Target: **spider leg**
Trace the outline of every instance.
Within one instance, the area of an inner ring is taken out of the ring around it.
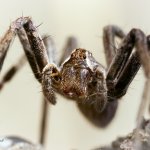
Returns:
[[[143,65],[146,77],[149,77],[149,65],[148,65],[150,60],[149,57],[148,47],[147,43],[147,39],[143,32],[141,30],[137,29],[132,29],[129,33],[124,39],[119,50],[117,52],[108,70],[107,76],[106,79],[108,91],[108,95],[115,98],[119,98],[125,94],[128,87],[131,82],[139,69],[141,63]],[[135,52],[133,52],[133,49],[135,45]]]
[[[15,29],[9,28],[9,29],[5,34],[0,41],[0,71],[1,71],[3,64],[5,58],[8,50],[11,44],[11,43],[15,37],[16,33],[15,34]]]
[[[72,51],[78,47],[78,42],[76,38],[74,37],[69,37],[67,40],[66,44],[63,49],[63,53],[60,59],[59,66],[62,64],[71,53]]]
[[[3,63],[4,60],[6,56],[8,50],[11,44],[11,43],[15,37],[17,33],[17,31],[21,30],[19,31],[21,31],[22,27],[23,24],[29,20],[31,19],[28,17],[22,17],[20,18],[19,18],[13,22],[12,23],[9,28],[8,30],[0,41],[0,70],[1,70]]]
[[[103,38],[104,50],[106,58],[107,66],[109,66],[113,59],[116,53],[115,41],[115,37],[120,37],[118,38],[123,39],[125,37],[125,33],[118,27],[113,25],[109,25],[105,27],[104,26],[103,33]]]
[[[146,106],[148,102],[150,96],[148,91],[150,87],[150,82],[149,78],[150,74],[150,69],[149,42],[149,37],[146,37],[142,31],[138,29],[132,29],[129,33],[124,39],[119,50],[117,52],[112,62],[108,71],[106,79],[108,90],[108,95],[115,98],[119,98],[123,96],[126,92],[130,84],[135,76],[141,65],[142,63],[144,71],[146,78],[147,76],[147,81],[146,81],[143,95],[140,107],[139,108],[137,119],[137,128],[141,128],[141,124]],[[133,51],[134,46],[135,47],[135,51]]]
[[[137,117],[137,128],[141,128],[142,119],[145,111],[145,109],[147,106],[148,104],[150,109],[150,103],[149,99],[150,101],[150,96],[149,92],[150,88],[150,81],[148,77],[145,82],[145,84],[144,88],[141,102],[139,106]],[[150,53],[150,35],[148,35],[147,38],[148,49]]]
[[[31,48],[32,51],[35,57],[35,59],[39,68],[40,72],[42,73],[42,72],[44,68],[49,62],[48,56],[46,50],[45,46],[42,39],[38,33],[37,29],[33,23],[31,19],[29,19],[25,24],[24,22],[23,27],[27,35]]]
[[[55,96],[53,89],[51,86],[51,76],[52,72],[50,71],[49,70],[49,62],[48,55],[46,53],[46,49],[42,39],[38,33],[36,28],[31,20],[28,20],[23,26],[26,32],[30,45],[36,60],[38,66],[40,71],[42,74],[42,84],[43,92],[47,100],[54,104],[56,103]],[[51,66],[53,66],[52,64]]]
[[[46,141],[46,135],[47,131],[46,133],[48,121],[49,119],[48,114],[49,116],[49,105],[45,99],[44,95],[43,97],[42,104],[41,109],[42,107],[42,111],[40,123],[40,132],[39,136],[40,134],[39,139],[39,143],[42,145],[44,145]]]
[[[36,79],[40,82],[41,82],[41,73],[37,64],[36,60],[32,51],[31,48],[29,41],[26,34],[25,30],[23,28],[17,31],[18,36],[23,48],[28,61],[31,68]]]
[[[0,82],[0,90],[2,90],[5,84],[11,80],[12,80],[12,79],[15,75],[22,67],[25,63],[26,61],[26,57],[27,57],[28,61],[30,65],[30,67],[31,67],[36,79],[40,82],[41,82],[41,74],[39,70],[38,66],[36,62],[33,54],[30,47],[28,40],[24,31],[23,30],[21,31],[17,31],[19,35],[19,38],[21,42],[26,55],[26,56],[22,55],[16,63],[8,69],[8,70],[4,75],[2,78],[2,80]],[[43,35],[43,41],[46,46],[47,52],[49,57],[50,55],[48,54],[50,54],[52,50],[54,50],[52,46],[53,45],[47,44],[45,43],[53,43],[52,38],[47,38],[46,34],[44,37]],[[50,58],[49,59],[50,61]]]
[[[117,96],[119,98],[124,95],[125,95],[126,92],[130,84],[134,78],[141,66],[140,60],[139,56],[137,52],[134,52],[130,57],[121,73],[116,82],[115,86],[115,90],[113,94],[115,94],[112,96]]]
[[[3,62],[4,60],[11,43],[16,35],[17,33],[22,44],[24,50],[29,62],[31,67],[34,73],[36,71],[35,76],[39,81],[40,79],[39,75],[40,75],[38,67],[36,63],[33,55],[31,51],[30,45],[27,38],[26,34],[22,27],[22,24],[27,21],[28,17],[22,18],[24,17],[20,18],[19,18],[13,22],[12,23],[9,29],[4,36],[0,41],[0,69],[2,68]],[[3,79],[1,85],[1,89],[2,87],[3,84],[4,86],[4,83],[10,81],[13,76],[15,75],[16,71],[20,68],[24,61],[24,60],[23,56],[19,61],[20,64],[17,64],[10,69],[6,74]]]
[[[42,37],[45,47],[46,46],[48,58],[49,59],[49,63],[57,64],[56,58],[56,54],[57,50],[55,44],[53,40],[54,39],[49,36],[46,35]]]
[[[16,20],[11,24],[9,29],[4,36],[0,41],[0,70],[1,70],[3,63],[4,60],[11,43],[15,37],[17,33],[18,33],[20,40],[23,46],[25,52],[29,61],[29,64],[33,59],[30,58],[31,56],[30,46],[27,38],[26,37],[25,31],[23,30],[22,25],[30,18],[28,17],[21,17]],[[31,66],[35,66],[33,64],[33,62]],[[37,74],[36,76],[35,74],[36,78],[38,78]],[[32,69],[34,68],[32,67],[31,67]]]
[[[25,17],[24,19],[23,17],[18,19],[11,24],[10,29],[6,32],[5,36],[1,39],[0,44],[0,70],[1,68],[7,52],[12,41],[16,34],[18,34],[20,41],[21,42],[28,60],[32,70],[33,71],[36,78],[40,82],[42,82],[41,79],[43,69],[48,63],[48,59],[43,42],[37,32],[36,29],[33,24],[29,17]],[[7,72],[2,81],[2,85],[7,82],[10,81],[17,71],[20,69],[24,62],[24,55],[23,58],[20,59],[19,64],[17,64],[14,66]],[[47,109],[46,102],[44,102],[43,107],[42,122],[41,126],[41,130],[40,135],[41,133],[40,140],[43,144],[45,139],[45,135],[46,127],[45,129],[46,123],[47,118],[46,120]],[[27,27],[29,24],[29,28]],[[23,28],[24,26],[24,30]]]
[[[46,97],[43,97],[42,106],[42,114],[41,118],[40,131],[39,142],[43,145],[45,144],[46,140],[46,132],[49,116],[48,118],[49,112],[49,105],[45,98]],[[49,62],[51,63],[55,63],[56,61],[55,55],[56,51],[55,45],[53,40],[52,38],[47,36],[48,35],[44,35],[42,38],[46,48],[48,57],[49,58]]]
[[[41,74],[35,59],[35,57],[32,51],[31,50],[30,44],[28,40],[27,36],[24,29],[22,28],[18,30],[17,29],[17,33],[26,55],[29,63],[36,78],[40,83],[41,81]],[[49,119],[46,117],[48,112],[48,108],[47,101],[44,100],[42,106],[42,113],[40,129],[40,138],[39,140],[41,144],[44,144],[45,140],[46,130],[47,119]],[[25,56],[22,56],[17,63],[10,68],[6,73],[3,78],[0,85],[1,85],[1,89],[2,88],[4,84],[12,79],[13,77],[25,62]],[[44,35],[43,40],[46,43],[50,43],[52,39],[48,38],[46,39]],[[47,47],[47,53],[52,53],[48,51],[50,51],[50,47]],[[47,45],[45,46],[49,46],[51,45]],[[14,21],[13,25],[15,23]]]
[[[17,61],[17,63],[12,66],[4,75],[2,78],[2,80],[0,82],[0,90],[2,90],[5,84],[11,80],[17,72],[21,69],[24,64],[25,64],[26,60],[25,56],[24,55],[20,57],[19,61]]]
[[[38,35],[37,29],[34,25],[32,21],[29,19],[23,26],[26,32],[30,45],[36,60],[37,64],[42,75],[42,82],[41,82],[44,95],[47,100],[53,104],[57,103],[56,102],[55,94],[53,89],[56,88],[59,83],[59,72],[57,66],[56,66],[53,64],[49,64],[49,61],[45,46],[42,39],[39,34]],[[56,85],[54,86],[52,88],[52,85]]]

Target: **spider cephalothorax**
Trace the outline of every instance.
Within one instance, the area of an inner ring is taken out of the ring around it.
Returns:
[[[51,44],[44,42],[38,33],[37,28],[29,17],[21,17],[12,23],[9,29],[1,40],[0,43],[0,68],[2,67],[7,51],[11,42],[17,33],[23,46],[25,53],[36,79],[41,83],[44,95],[47,100],[53,104],[57,103],[56,102],[55,92],[57,92],[68,98],[72,99],[76,101],[78,106],[81,111],[91,122],[97,126],[106,126],[111,121],[115,114],[118,104],[118,99],[122,97],[126,92],[130,84],[135,76],[141,65],[143,65],[146,77],[150,77],[150,59],[149,52],[150,44],[149,35],[147,38],[145,35],[140,29],[132,29],[126,36],[124,33],[119,27],[115,26],[108,26],[104,28],[103,33],[104,49],[106,57],[107,67],[105,68],[101,65],[95,60],[90,52],[84,49],[77,48],[77,47],[73,39],[69,40],[70,46],[66,48],[60,62],[58,64],[53,55],[55,51]],[[117,50],[114,46],[115,37],[121,38],[122,42]],[[10,80],[10,76],[15,72],[10,72],[13,73],[8,75],[2,81],[1,85]],[[46,44],[47,50],[45,47]]]
[[[50,97],[46,95],[48,95],[52,92],[50,88],[48,91],[48,87],[52,86],[56,92],[57,91],[58,91],[65,96],[69,98],[77,100],[79,104],[80,103],[94,105],[95,105],[96,110],[100,112],[104,109],[107,102],[107,92],[105,80],[105,69],[95,60],[90,52],[84,49],[75,49],[71,54],[69,58],[61,65],[59,71],[58,70],[56,66],[52,65],[48,65],[44,68],[43,77],[43,81],[47,81],[48,82],[43,82],[43,91],[47,91],[43,93],[45,93],[46,97]],[[53,100],[52,97],[50,100],[50,103],[52,99]]]

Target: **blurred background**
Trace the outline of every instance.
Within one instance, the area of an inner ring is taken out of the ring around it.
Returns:
[[[81,47],[91,51],[96,59],[97,60],[104,65],[106,64],[103,50],[102,35],[103,27],[109,24],[115,24],[119,26],[127,33],[133,28],[141,28],[146,34],[150,33],[150,22],[149,18],[150,10],[149,8],[150,4],[150,0],[125,0],[127,1],[121,0],[37,0],[6,0],[4,1],[0,0],[0,33],[2,37],[12,21],[21,16],[31,16],[33,19],[36,25],[43,24],[38,28],[41,35],[42,34],[48,34],[54,39],[58,52],[58,60],[61,53],[61,51],[68,37],[73,35],[79,40],[79,47]],[[49,115],[49,121],[47,133],[46,150],[52,149],[55,150],[69,150],[73,149],[80,150],[87,150],[110,143],[114,139],[118,136],[128,134],[134,127],[138,108],[141,97],[144,84],[144,77],[142,69],[141,69],[131,85],[126,95],[120,101],[120,105],[115,118],[107,128],[96,128],[84,118],[77,108],[75,103],[65,99],[59,95],[57,95],[57,106],[50,106]],[[40,84],[35,79],[27,62],[10,83],[6,85],[0,95],[0,136],[9,135],[17,135],[25,138],[35,143],[38,143],[39,129],[39,124],[41,116],[41,110],[42,96]],[[23,53],[23,51],[18,39],[16,38],[9,51],[2,70],[1,77],[2,77],[4,73]]]

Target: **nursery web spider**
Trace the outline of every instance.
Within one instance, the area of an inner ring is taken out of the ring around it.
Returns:
[[[139,29],[132,29],[126,36],[124,33],[119,27],[115,26],[106,26],[103,31],[104,50],[105,50],[107,64],[107,68],[104,68],[101,64],[96,61],[90,52],[84,49],[80,48],[66,52],[64,52],[65,54],[57,65],[53,57],[53,53],[51,53],[49,59],[48,57],[45,46],[42,39],[38,33],[37,28],[29,17],[21,17],[12,23],[9,29],[1,40],[0,43],[0,69],[1,69],[7,52],[9,48],[10,44],[13,40],[16,34],[17,34],[25,52],[27,58],[35,77],[41,84],[45,98],[48,101],[53,104],[56,104],[55,92],[57,92],[68,98],[76,101],[78,106],[81,111],[93,124],[97,126],[104,127],[111,121],[115,114],[118,104],[118,99],[122,97],[126,92],[129,86],[136,74],[142,64],[144,67],[145,74],[148,79],[149,77],[149,64],[150,58],[149,54],[150,42],[150,36],[146,37],[144,33]],[[117,49],[111,45],[115,45],[115,37],[119,37],[122,41],[118,49]],[[68,58],[65,60],[66,56]]]

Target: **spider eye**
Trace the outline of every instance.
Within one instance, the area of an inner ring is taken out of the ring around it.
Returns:
[[[61,80],[60,76],[58,75],[54,76],[53,75],[53,79],[58,82]]]
[[[86,59],[86,55],[83,55],[83,59]]]

